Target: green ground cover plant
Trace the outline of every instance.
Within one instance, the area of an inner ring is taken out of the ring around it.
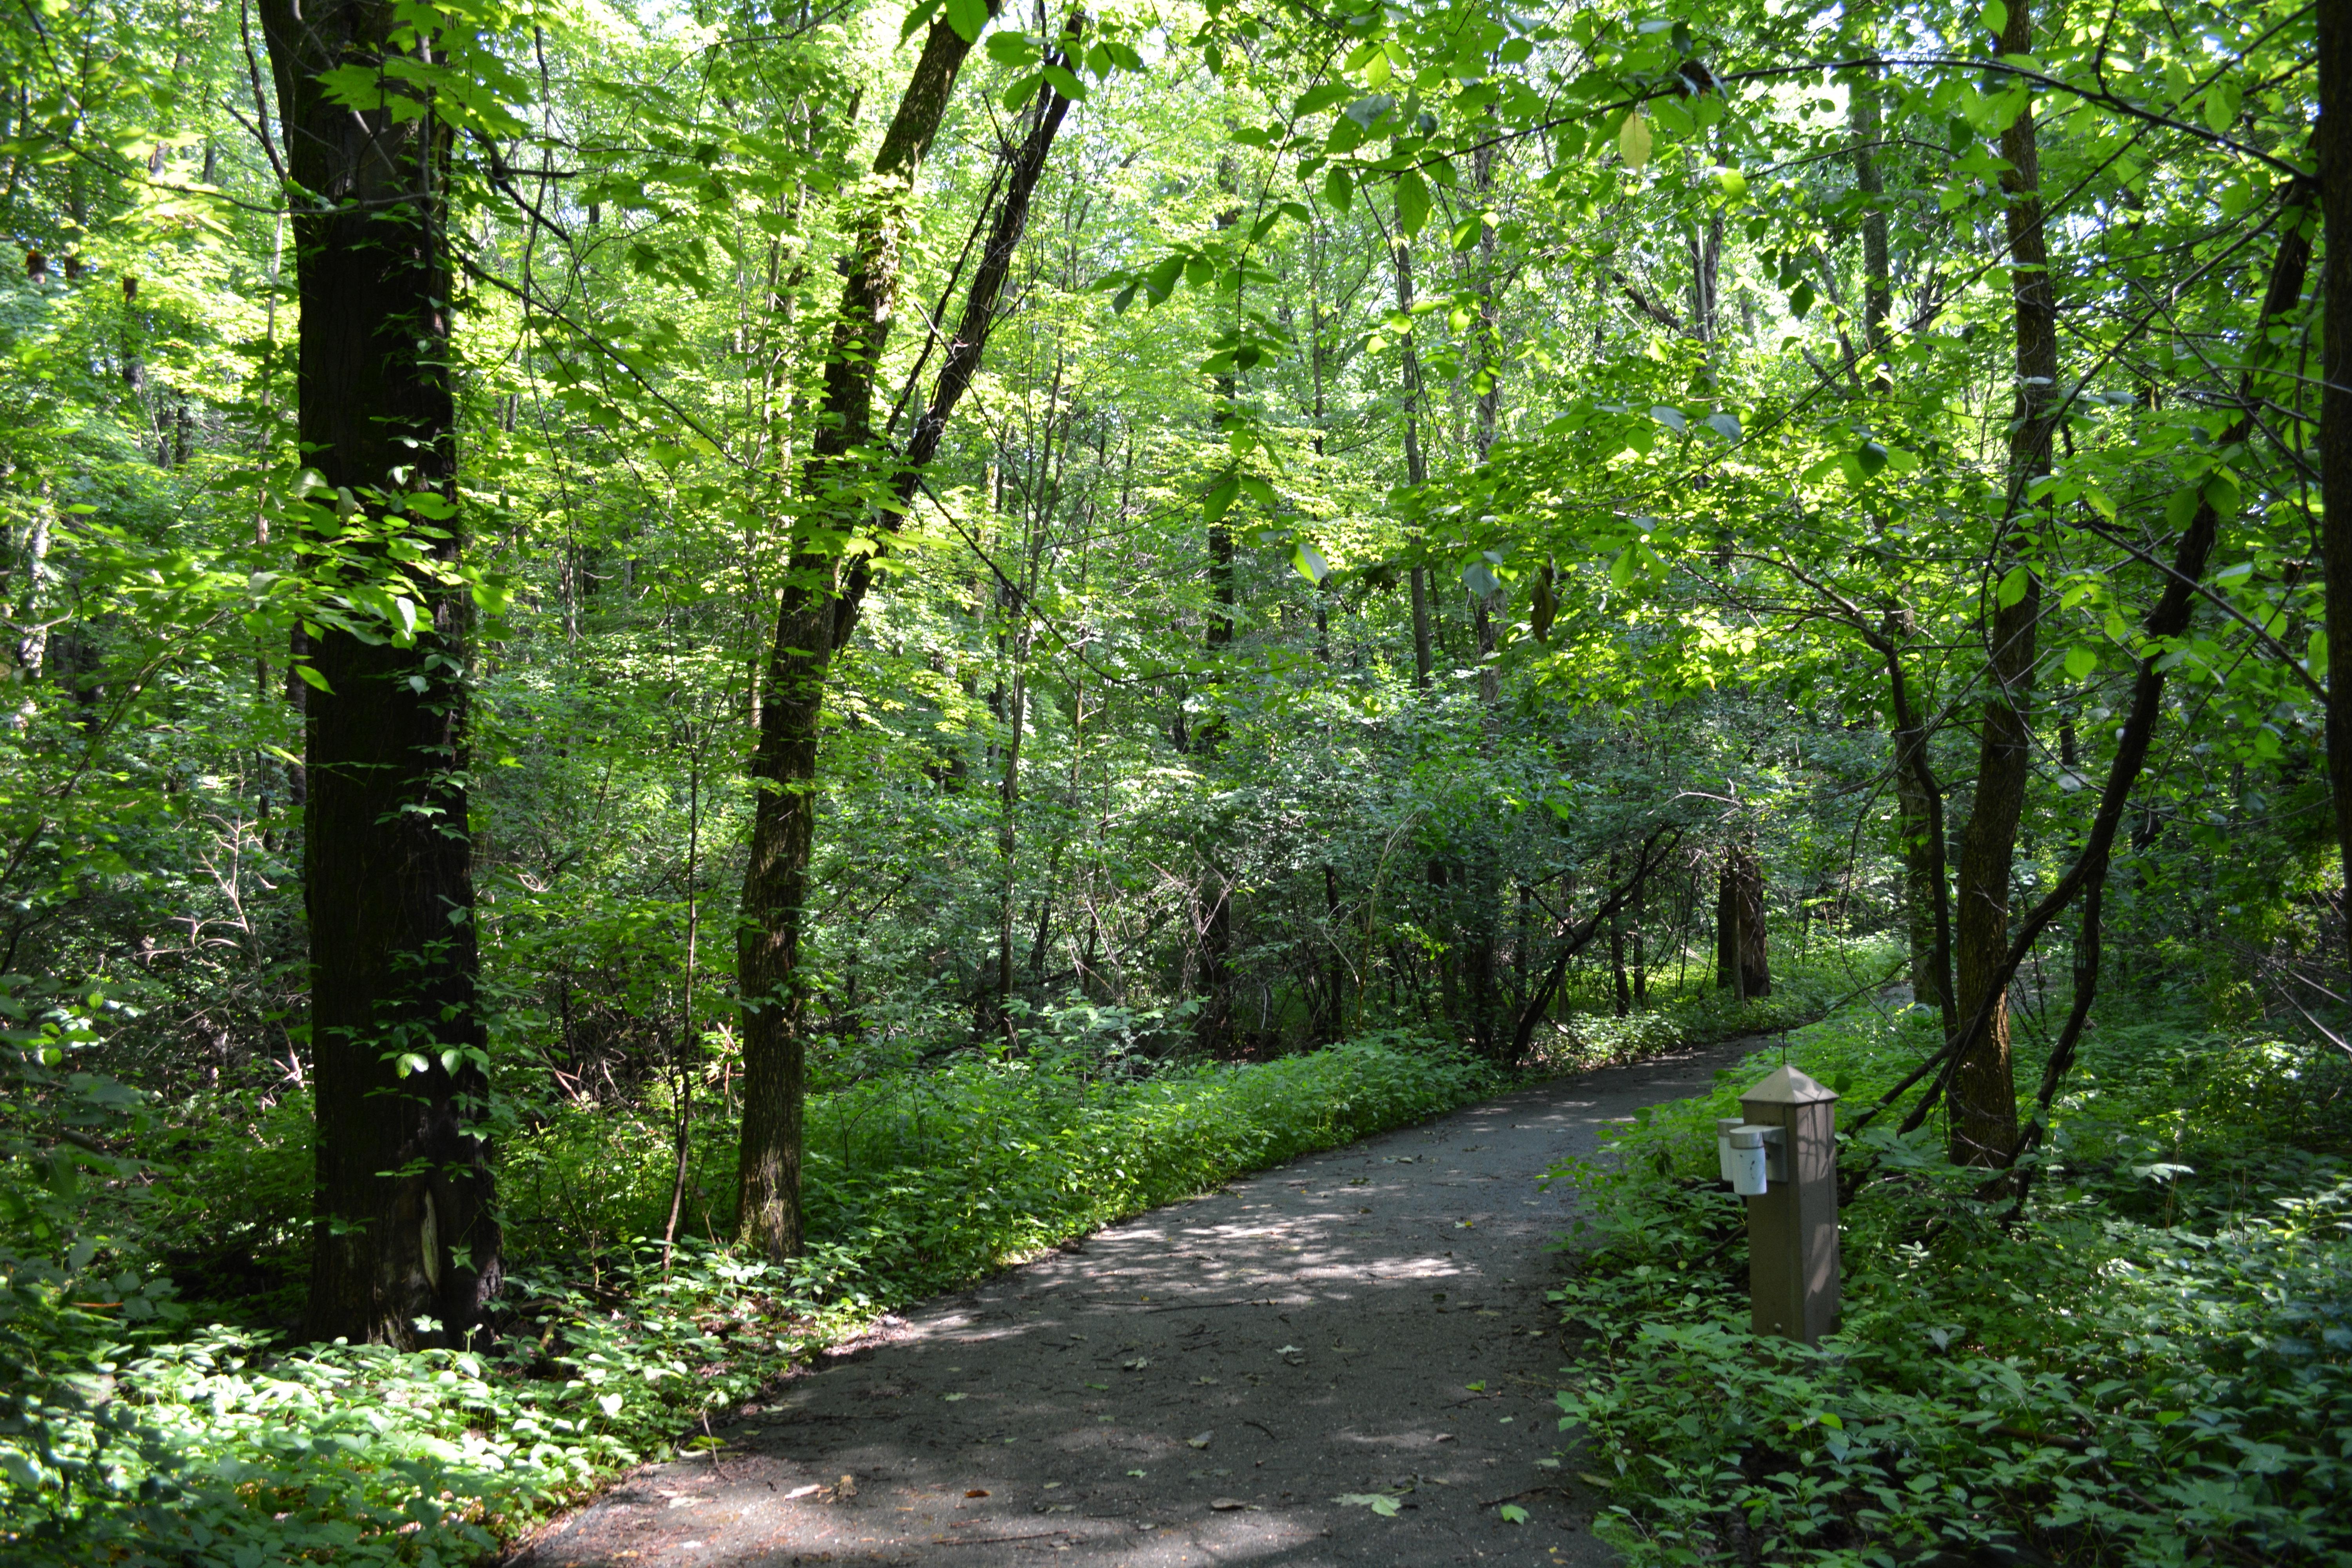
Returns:
[[[1843,1329],[1814,1348],[1748,1332],[1744,1222],[1738,1200],[1714,1180],[1713,1121],[1782,1057],[1777,1047],[1721,1075],[1716,1091],[1643,1117],[1618,1138],[1612,1158],[1559,1172],[1586,1194],[1591,1217],[1557,1300],[1580,1344],[1560,1424],[1588,1433],[1587,1477],[1606,1493],[1601,1529],[1635,1563],[1891,1564],[1923,1560],[2156,1565],[2198,1562],[2352,1562],[2352,1129],[2344,1103],[2352,1078],[2341,1053],[2239,1027],[2215,1031],[2176,1006],[2146,1001],[2093,1032],[2062,1100],[2047,1159],[2022,1215],[1984,1190],[1985,1173],[1951,1167],[1932,1122],[1909,1139],[1875,1124],[1843,1147],[1844,1178],[1861,1188],[1843,1212]],[[1919,1011],[1858,1006],[1790,1037],[1786,1058],[1841,1091],[1849,1119],[1934,1047],[1936,1028]]]

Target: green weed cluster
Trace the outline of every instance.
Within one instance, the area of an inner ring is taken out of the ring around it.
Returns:
[[[1557,1298],[1583,1345],[1573,1384],[1559,1394],[1563,1427],[1584,1426],[1606,1504],[1601,1528],[1636,1563],[1895,1564],[1941,1551],[1958,1560],[2137,1564],[2352,1562],[2352,1181],[2341,1100],[2352,1081],[2339,1059],[2272,1039],[2225,1037],[2161,1018],[2096,1034],[2075,1074],[2032,1205],[2011,1226],[2005,1201],[1980,1201],[1981,1174],[1946,1164],[1933,1124],[1908,1140],[1874,1126],[1843,1150],[1849,1170],[1872,1161],[1878,1173],[1843,1215],[1843,1330],[1814,1349],[1747,1332],[1745,1228],[1739,1203],[1713,1180],[1712,1124],[1779,1057],[1766,1052],[1721,1077],[1716,1092],[1640,1119],[1617,1141],[1616,1158],[1560,1172],[1587,1190],[1592,1244]],[[1852,1012],[1793,1037],[1788,1058],[1845,1093],[1847,1112],[1874,1100],[1934,1044],[1928,1019]]]
[[[808,1127],[810,1254],[787,1268],[739,1260],[707,1239],[690,1239],[667,1270],[646,1236],[667,1207],[667,1133],[652,1121],[562,1111],[514,1142],[504,1162],[518,1238],[546,1263],[515,1272],[509,1320],[487,1351],[403,1353],[342,1344],[276,1351],[268,1334],[219,1325],[191,1332],[155,1270],[90,1237],[57,1263],[0,1250],[0,1550],[10,1561],[234,1565],[293,1563],[435,1564],[478,1560],[526,1521],[618,1468],[671,1451],[707,1412],[740,1400],[792,1362],[881,1309],[972,1278],[1125,1214],[1204,1189],[1234,1173],[1433,1114],[1490,1087],[1486,1069],[1423,1040],[1391,1033],[1270,1064],[1103,1073],[1099,1062],[961,1060],[930,1072],[895,1074],[813,1099]],[[226,1200],[296,1188],[266,1169],[308,1160],[283,1116],[261,1120],[234,1162],[253,1175]],[[292,1215],[239,1216],[253,1237],[285,1230]],[[182,1194],[173,1228],[185,1226],[203,1194]],[[712,1169],[724,1152],[716,1135],[701,1151]],[[143,1321],[125,1322],[124,1300],[142,1303]]]

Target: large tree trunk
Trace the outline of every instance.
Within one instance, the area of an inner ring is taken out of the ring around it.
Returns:
[[[448,380],[447,132],[428,115],[348,108],[320,87],[320,73],[385,59],[398,18],[387,8],[344,0],[264,0],[262,15],[297,195],[294,232],[301,318],[298,363],[299,434],[306,456],[343,504],[316,512],[310,569],[324,589],[398,570],[376,539],[399,529],[430,558],[429,568],[404,572],[415,635],[352,610],[342,626],[323,614],[308,656],[325,684],[308,702],[304,881],[310,948],[310,1034],[317,1114],[312,1270],[305,1333],[406,1346],[469,1331],[500,1279],[500,1241],[482,1123],[487,1096],[464,775],[467,596],[431,581],[460,553],[452,516],[455,411]]]
[[[2054,307],[2039,192],[2036,126],[2029,106],[2002,134],[2002,156],[2012,167],[2002,175],[2015,323],[2018,391],[2009,453],[2007,514],[1994,546],[1985,703],[1973,809],[1963,838],[1953,915],[1958,1013],[1967,1018],[1990,1002],[1989,1022],[1956,1064],[1950,1087],[1949,1157],[1957,1163],[1991,1165],[2008,1161],[2019,1136],[2006,997],[1992,995],[2008,944],[2008,911],[2014,848],[2031,770],[2032,744],[2028,716],[2036,659],[2041,584],[2023,554],[2035,519],[2026,491],[2051,468],[2058,363]],[[1999,47],[2004,55],[2032,52],[2031,0],[2020,0],[2010,11]]]
[[[1751,848],[1742,845],[1727,847],[1718,879],[1717,986],[1731,990],[1742,1001],[1769,995],[1770,988],[1761,867]]]
[[[2328,684],[2326,754],[2340,857],[2347,869],[2347,888],[2352,889],[2352,717],[2344,697],[2352,688],[2352,0],[2319,0],[2316,9],[2319,118],[2316,135],[2324,222],[2325,331],[2322,361],[2323,383],[2318,443],[2324,503],[2322,519]],[[2347,939],[2352,939],[2352,919],[2346,920]]]
[[[739,1148],[738,1239],[771,1259],[796,1255],[803,1244],[800,1185],[804,1061],[802,1023],[806,994],[799,964],[815,815],[818,726],[831,659],[851,635],[870,578],[870,556],[843,570],[842,540],[891,530],[899,513],[869,503],[877,487],[908,505],[955,407],[975,374],[1039,175],[1068,106],[1059,93],[1042,92],[929,403],[898,459],[875,457],[873,384],[895,315],[907,211],[916,175],[941,121],[969,45],[944,22],[934,24],[875,161],[875,179],[889,192],[867,206],[835,325],[824,376],[824,399],[799,488],[809,509],[780,601],[751,772],[757,795],[737,954],[744,1061],[744,1114]]]

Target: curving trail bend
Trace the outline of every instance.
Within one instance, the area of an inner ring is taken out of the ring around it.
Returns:
[[[1544,1295],[1571,1200],[1536,1184],[1545,1169],[1595,1147],[1596,1129],[1644,1105],[1699,1092],[1755,1042],[1740,1041],[1549,1082],[1234,1182],[1222,1192],[1139,1215],[962,1293],[934,1300],[832,1353],[730,1415],[723,1455],[646,1468],[525,1543],[510,1568],[638,1568],[652,1563],[730,1568],[836,1563],[988,1568],[1051,1563],[1074,1568],[1608,1563],[1613,1555],[1588,1531],[1591,1507],[1551,1411],[1561,1348]],[[1528,1511],[1524,1524],[1501,1519],[1505,1500]]]

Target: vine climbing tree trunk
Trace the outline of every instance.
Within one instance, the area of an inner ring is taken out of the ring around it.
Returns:
[[[1990,1165],[2007,1161],[2019,1137],[2006,998],[1994,993],[2008,944],[2009,895],[2016,838],[2032,764],[2032,741],[2028,715],[2034,680],[2042,589],[2028,550],[2037,525],[2028,489],[2051,470],[2059,369],[2054,304],[2040,195],[2035,121],[2030,104],[2002,134],[2007,252],[2011,276],[2018,391],[2010,437],[2006,510],[1993,547],[1990,613],[1983,628],[1989,649],[1975,800],[1961,844],[1953,920],[1958,1012],[1964,1018],[1989,1005],[1989,1022],[1956,1063],[1949,1089],[1949,1156],[1956,1163]],[[2032,53],[2031,0],[2017,0],[1997,45],[2003,56]]]
[[[800,1185],[804,1059],[801,952],[815,816],[819,720],[832,658],[853,633],[871,574],[870,553],[845,564],[843,542],[888,531],[916,494],[954,409],[975,375],[1040,176],[1069,101],[1041,89],[929,399],[900,454],[881,454],[873,419],[874,381],[893,323],[914,182],[947,109],[970,44],[942,21],[933,25],[876,157],[833,330],[814,436],[798,483],[805,512],[782,592],[751,769],[756,802],[737,952],[744,1067],[744,1112],[739,1147],[738,1239],[771,1259],[796,1255],[803,1244]],[[1076,39],[1084,17],[1074,12],[1064,32],[1066,47]]]
[[[299,443],[321,480],[300,549],[325,605],[363,583],[394,595],[402,622],[321,611],[306,651],[320,689],[310,693],[306,721],[304,893],[310,936],[310,1027],[316,1116],[312,1268],[303,1331],[310,1336],[404,1346],[464,1338],[499,1284],[501,1246],[485,1134],[487,1042],[478,1006],[465,773],[468,596],[458,584],[447,235],[448,132],[428,110],[394,87],[386,107],[358,110],[323,86],[323,75],[434,55],[437,38],[395,47],[405,16],[353,0],[263,0],[261,16],[286,137],[300,313],[297,385]]]

